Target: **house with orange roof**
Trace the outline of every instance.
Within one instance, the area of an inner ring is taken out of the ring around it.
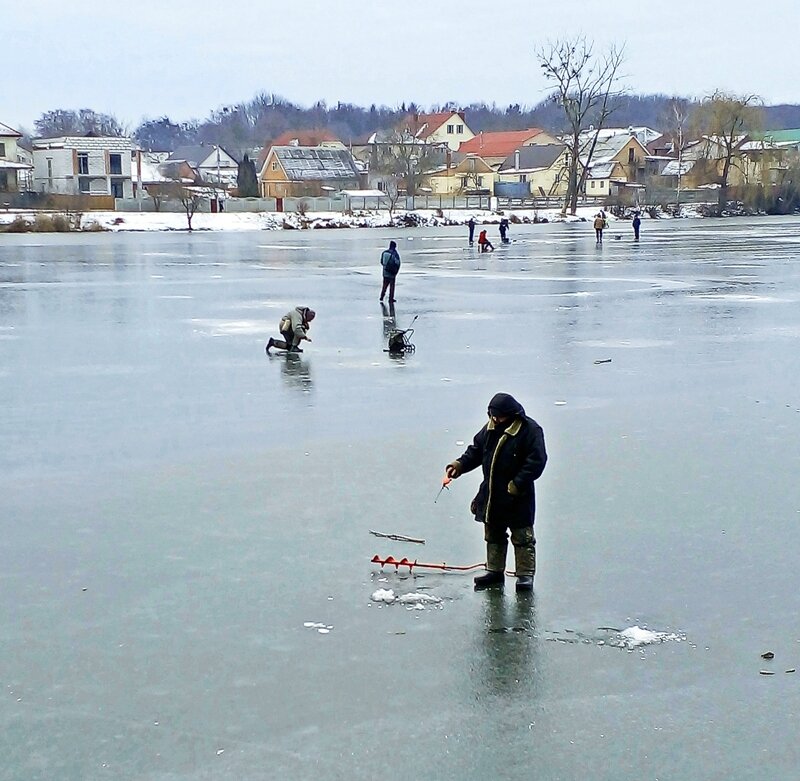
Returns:
[[[406,120],[405,130],[421,141],[428,144],[444,144],[452,151],[458,150],[461,144],[472,139],[475,135],[466,123],[465,112],[461,111],[445,111],[435,113],[410,115]]]
[[[479,155],[496,170],[509,156],[522,147],[535,144],[555,144],[559,143],[558,139],[540,129],[530,128],[525,130],[481,132],[459,146],[458,151],[459,155]]]

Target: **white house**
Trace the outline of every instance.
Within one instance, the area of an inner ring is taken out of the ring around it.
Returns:
[[[199,173],[201,178],[204,182],[217,183],[233,188],[237,185],[238,169],[238,162],[225,149],[218,145],[197,144],[179,147],[173,151],[167,159],[169,163],[185,162]]]
[[[25,158],[25,150],[18,146],[18,140],[22,137],[21,133],[0,122],[0,193],[14,193],[23,190],[30,189],[30,174],[32,167]]]
[[[90,136],[69,136],[34,139],[33,144],[34,172],[34,189],[40,192],[67,194],[111,195],[117,198],[132,198],[131,165],[131,151],[133,147],[130,138],[103,136]]]

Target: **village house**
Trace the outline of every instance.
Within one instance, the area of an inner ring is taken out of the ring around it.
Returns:
[[[522,147],[535,144],[555,144],[559,143],[558,139],[540,129],[530,128],[525,130],[513,131],[480,132],[471,139],[461,144],[458,149],[458,156],[477,155],[496,170],[509,156]]]
[[[197,144],[199,145],[187,145],[176,148],[167,158],[167,162],[185,162],[193,169],[198,172],[203,182],[220,184],[226,187],[235,187],[237,183],[238,171],[238,161],[222,147],[218,145]]]
[[[411,115],[407,120],[405,130],[421,141],[428,144],[444,144],[452,151],[458,150],[461,143],[468,141],[476,135],[471,131],[466,122],[464,111],[446,111],[436,113]]]
[[[329,196],[338,191],[360,189],[361,179],[359,168],[348,150],[320,146],[308,147],[288,145],[271,147],[259,172],[259,184],[262,197],[272,198]]]
[[[468,155],[457,164],[443,167],[427,176],[431,191],[434,195],[451,195],[492,194],[496,177],[495,169],[478,155]]]
[[[68,136],[33,139],[34,174],[34,190],[47,193],[79,195],[111,195],[116,198],[132,197],[131,160],[132,143],[129,138],[97,136],[90,134],[86,136]]]
[[[18,141],[22,138],[22,134],[7,125],[0,123],[0,193],[14,193],[32,189],[31,174],[33,167],[25,158],[25,151],[19,146]]]
[[[495,189],[495,195],[507,195],[511,197],[562,197],[567,191],[567,146],[558,143],[544,145],[536,144],[521,147],[503,161],[497,172],[498,180]]]

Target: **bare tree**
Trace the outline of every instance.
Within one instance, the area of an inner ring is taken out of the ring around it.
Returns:
[[[551,98],[562,110],[566,121],[567,145],[569,150],[567,190],[563,210],[575,215],[579,195],[584,183],[599,134],[613,108],[612,99],[621,95],[621,90],[617,89],[619,69],[624,59],[624,50],[612,45],[603,55],[595,57],[592,44],[582,37],[551,42],[536,52],[545,79],[556,87]],[[595,132],[587,139],[585,133],[593,126]]]
[[[160,189],[165,197],[179,201],[187,218],[187,223],[188,231],[192,231],[192,220],[195,214],[198,210],[204,197],[201,183],[188,183],[177,180],[166,184]]]
[[[393,175],[386,178],[383,183],[383,193],[387,200],[389,214],[390,220],[399,201],[401,191],[399,178],[395,175]]]
[[[660,126],[666,129],[664,133],[670,140],[672,151],[676,158],[678,167],[676,197],[679,204],[683,172],[683,154],[687,144],[689,121],[691,110],[689,100],[679,97],[672,97],[664,108],[660,118]]]
[[[699,105],[694,116],[694,122],[697,133],[705,135],[709,158],[712,154],[712,148],[716,147],[722,155],[716,158],[716,162],[721,163],[721,169],[715,165],[719,187],[718,205],[721,210],[727,205],[729,180],[732,169],[741,167],[741,145],[749,134],[760,129],[762,122],[761,99],[755,95],[739,96],[717,90]]]
[[[396,131],[389,134],[385,141],[376,144],[375,165],[378,172],[401,178],[408,195],[415,195],[424,182],[428,173],[441,161],[443,154],[438,147],[422,142],[407,131]]]

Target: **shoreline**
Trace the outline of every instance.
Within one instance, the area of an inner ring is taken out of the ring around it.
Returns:
[[[567,222],[591,222],[601,206],[580,206],[575,215],[562,215],[559,209],[522,209],[502,211],[429,209],[396,212],[391,215],[385,210],[361,210],[348,214],[337,212],[290,213],[280,212],[248,212],[196,213],[192,219],[192,232],[220,231],[337,230],[360,228],[401,228],[456,226],[465,225],[471,217],[477,225],[497,225],[502,217],[507,217],[512,225]],[[0,213],[0,233],[57,232],[188,232],[186,215],[182,212],[118,212],[114,211],[78,212],[11,209]],[[677,215],[658,209],[654,218],[645,206],[639,212],[643,220],[704,218],[702,211],[708,204],[685,204]],[[618,217],[606,211],[608,223],[629,222],[632,209],[628,206],[625,216]],[[728,216],[745,216],[733,213]]]

